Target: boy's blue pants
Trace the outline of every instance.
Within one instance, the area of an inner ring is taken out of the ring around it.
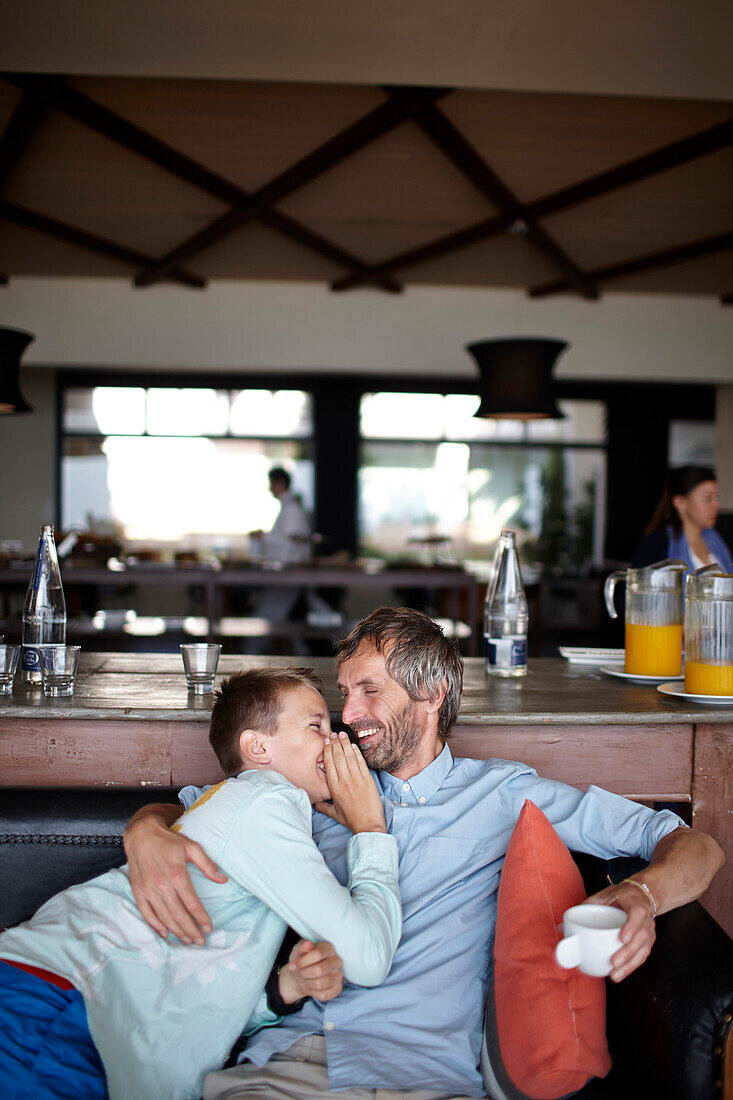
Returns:
[[[108,1100],[103,1066],[90,1034],[83,999],[78,991],[62,989],[40,978],[0,961],[0,1095],[6,1100]]]

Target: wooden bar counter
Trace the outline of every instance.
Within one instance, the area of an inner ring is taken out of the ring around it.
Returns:
[[[709,910],[733,936],[733,707],[703,706],[664,696],[652,688],[614,679],[592,667],[571,666],[561,659],[531,660],[528,677],[513,681],[487,680],[481,659],[467,659],[463,703],[451,744],[453,755],[520,760],[534,766],[540,774],[584,788],[591,782],[634,799],[691,803],[692,824],[714,835],[726,852],[727,864],[704,899]],[[74,697],[48,700],[41,691],[16,684],[13,696],[0,696],[0,783],[13,786],[178,785],[216,781],[221,775],[207,739],[211,697],[188,694],[179,656],[163,654],[83,654]],[[221,675],[252,665],[302,663],[303,658],[223,656],[218,666]],[[341,711],[334,666],[326,657],[308,661],[323,676],[331,711]]]

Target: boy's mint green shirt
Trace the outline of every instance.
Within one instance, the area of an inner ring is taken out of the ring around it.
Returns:
[[[30,921],[0,935],[0,957],[38,965],[69,979],[84,997],[91,1033],[104,1062],[111,1100],[194,1100],[202,1095],[205,1072],[221,1066],[246,1019],[250,1028],[273,1018],[262,1006],[261,994],[288,924],[303,938],[331,941],[342,959],[346,979],[360,985],[376,985],[386,977],[401,933],[396,840],[387,834],[363,833],[352,837],[348,848],[349,880],[346,889],[335,880],[311,838],[312,809],[306,794],[273,772],[245,772],[208,790],[180,820],[177,828],[198,842],[229,877],[227,884],[214,884],[192,866],[193,883],[212,920],[214,929],[203,948],[159,938],[141,918],[132,895],[126,866],[106,873],[90,882],[65,891],[46,903]]]

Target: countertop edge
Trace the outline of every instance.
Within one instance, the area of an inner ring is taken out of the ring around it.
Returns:
[[[459,716],[455,728],[466,728],[486,726],[536,726],[629,725],[718,724],[733,724],[733,707],[717,710],[712,707],[699,711],[600,713],[557,713],[505,714],[494,712],[481,715]],[[14,719],[61,719],[79,721],[104,720],[154,722],[209,722],[210,710],[122,708],[73,708],[53,706],[23,706],[17,704],[7,710],[0,705],[0,721],[5,717]]]

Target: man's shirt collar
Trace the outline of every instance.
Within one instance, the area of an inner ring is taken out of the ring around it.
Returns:
[[[439,790],[453,766],[453,758],[447,743],[440,753],[428,766],[411,778],[403,780],[386,771],[376,772],[376,781],[384,796],[395,804],[414,804],[423,805],[429,803],[434,794]]]

